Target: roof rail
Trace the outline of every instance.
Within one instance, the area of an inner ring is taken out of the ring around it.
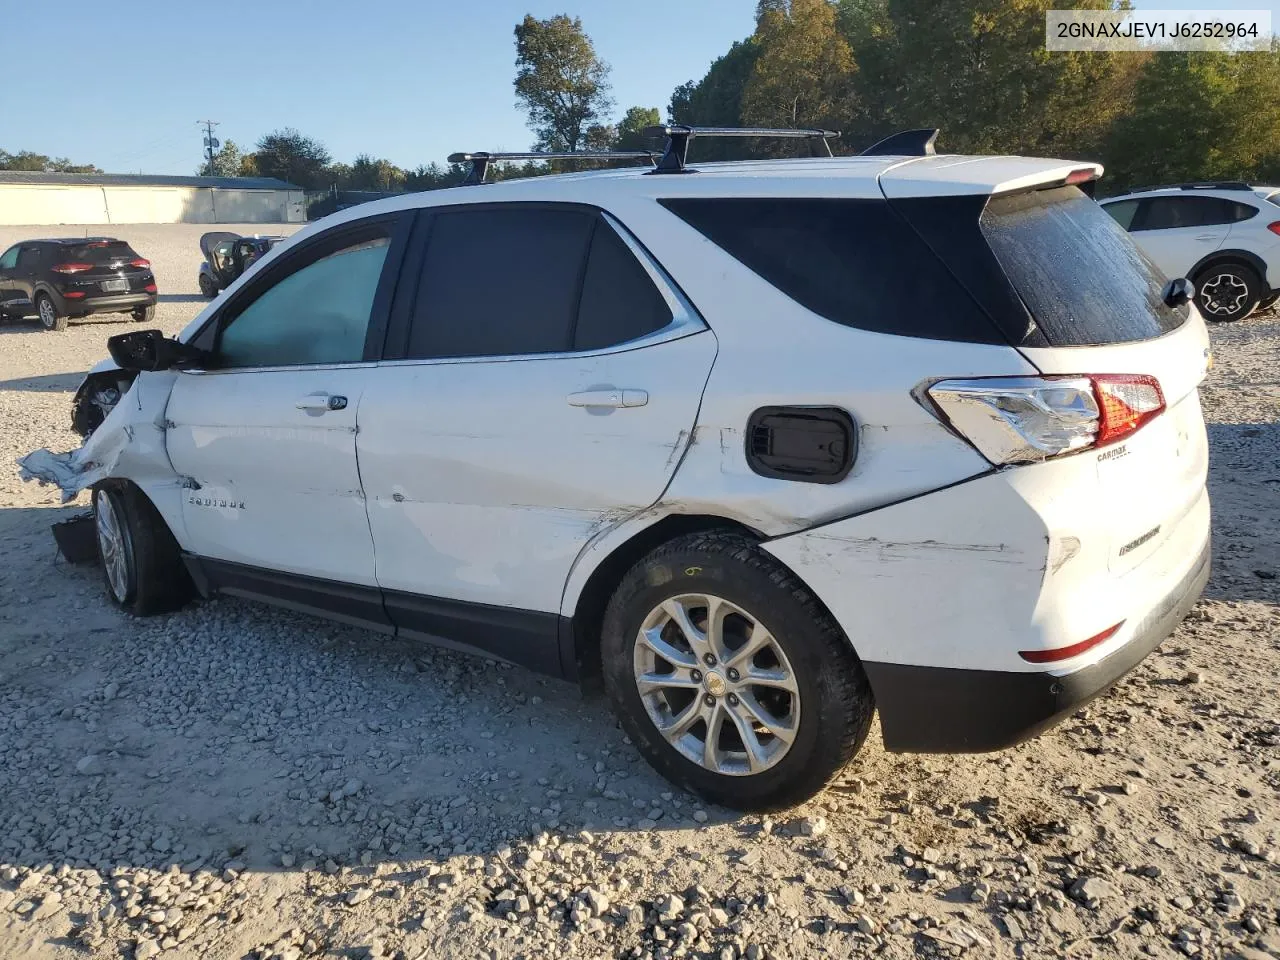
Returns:
[[[1153,185],[1135,187],[1120,195],[1161,190],[1181,190],[1188,191],[1200,189],[1212,189],[1232,191],[1245,191],[1252,192],[1253,186],[1243,181],[1202,181],[1173,184]]]
[[[697,137],[745,138],[752,137],[816,140],[821,140],[826,156],[833,156],[828,141],[840,137],[840,132],[820,129],[800,129],[745,127],[706,127],[677,124],[647,126],[641,133],[647,138],[666,137],[666,146],[662,157],[650,174],[689,173],[697,172],[687,168],[687,157],[689,141]]]
[[[554,152],[493,152],[453,153],[446,158],[450,164],[471,163],[471,168],[462,185],[473,185],[485,183],[489,165],[493,162],[516,160],[573,160],[586,159],[599,160],[644,159],[653,164],[657,162],[656,152],[646,150],[638,151],[601,151]]]
[[[937,154],[934,145],[940,131],[936,128],[922,128],[896,133],[877,142],[861,152],[859,156],[927,156]]]

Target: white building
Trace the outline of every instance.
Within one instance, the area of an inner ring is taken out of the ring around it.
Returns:
[[[238,223],[303,222],[306,218],[303,188],[273,178],[44,173],[0,170],[0,225],[113,224],[152,223]]]

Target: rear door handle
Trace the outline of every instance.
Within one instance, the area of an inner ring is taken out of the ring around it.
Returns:
[[[634,389],[604,388],[573,393],[568,396],[569,405],[579,407],[603,407],[610,408],[637,407],[646,405],[649,398],[647,391]]]
[[[1198,241],[1207,242],[1212,241],[1218,239],[1218,235],[1197,235],[1194,239]]]
[[[345,396],[320,393],[306,396],[298,400],[295,405],[297,409],[309,412],[320,412],[339,411],[346,408],[348,401]]]

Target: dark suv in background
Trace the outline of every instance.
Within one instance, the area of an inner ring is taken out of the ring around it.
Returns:
[[[125,241],[104,237],[30,240],[14,244],[0,258],[0,318],[19,318],[35,315],[47,330],[65,330],[69,319],[102,313],[129,313],[135,321],[143,322],[153,320],[158,289],[149,261],[139,256]]]

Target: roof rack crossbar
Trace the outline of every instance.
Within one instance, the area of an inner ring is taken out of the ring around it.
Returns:
[[[648,138],[666,137],[666,146],[661,159],[650,173],[655,174],[696,172],[686,168],[689,141],[697,137],[745,138],[752,137],[791,139],[803,139],[811,142],[820,141],[827,157],[832,156],[829,140],[840,137],[840,132],[820,129],[802,129],[747,127],[708,127],[677,124],[647,126],[641,133]]]
[[[446,160],[451,164],[471,163],[471,168],[462,185],[484,184],[490,163],[517,160],[574,160],[587,159],[598,160],[641,159],[648,160],[651,165],[657,163],[657,154],[653,151],[611,151],[597,150],[570,152],[539,152],[535,151],[513,152],[462,152],[450,154]]]

